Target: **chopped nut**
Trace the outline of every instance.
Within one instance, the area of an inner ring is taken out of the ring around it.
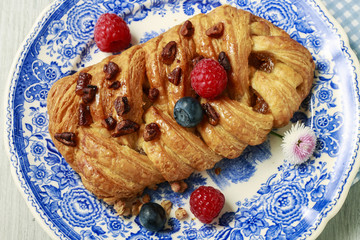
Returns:
[[[218,38],[222,36],[223,34],[224,28],[224,24],[221,22],[218,23],[210,28],[206,30],[206,35],[213,38]]]
[[[168,200],[165,200],[161,202],[161,205],[164,209],[167,215],[169,215],[171,211],[172,206],[172,202]]]
[[[113,135],[112,133],[112,137],[118,137],[129,134],[133,133],[139,130],[140,126],[136,123],[130,120],[126,119],[118,123],[115,130],[116,131]]]
[[[88,126],[92,124],[93,122],[92,115],[91,117],[90,107],[87,105],[83,103],[80,103],[79,108],[79,120],[78,125],[81,126]]]
[[[115,81],[111,83],[108,87],[110,89],[114,89],[115,90],[120,88],[121,87],[121,83],[119,81]]]
[[[146,203],[150,202],[151,199],[149,194],[145,194],[142,198],[142,202],[145,203]]]
[[[129,112],[131,108],[128,102],[128,98],[126,97],[118,97],[115,99],[114,106],[116,111],[119,116],[121,116]]]
[[[161,133],[160,129],[158,125],[159,124],[153,123],[149,123],[151,124],[146,125],[144,130],[143,137],[145,141],[151,141],[159,137]]]
[[[168,76],[168,80],[173,84],[177,86],[177,84],[178,86],[181,80],[181,68],[179,67],[175,68]]]
[[[216,175],[219,175],[221,172],[221,168],[215,168],[214,171]]]
[[[208,103],[204,103],[203,105],[202,103],[202,108],[204,109],[205,113],[208,117],[208,121],[211,125],[215,126],[219,123],[219,119],[220,121],[219,115],[212,106]]]
[[[105,119],[102,121],[102,125],[109,130],[111,130],[115,129],[116,125],[116,120],[111,116],[109,116],[109,117]]]
[[[95,97],[97,90],[97,86],[91,85],[86,86],[88,87],[83,88],[83,92],[82,99],[85,103],[91,103],[95,98]]]
[[[148,98],[152,101],[154,101],[158,98],[159,94],[159,90],[156,88],[151,88],[149,89]]]
[[[84,72],[80,72],[80,74],[78,76],[77,83],[75,91],[76,94],[82,96],[83,94],[83,89],[87,86],[88,86],[93,76],[88,73]]]
[[[127,205],[126,207],[126,203],[123,201],[118,201],[114,204],[114,208],[117,213],[121,216],[127,216],[131,215],[131,210]]]
[[[179,192],[181,187],[179,182],[173,182],[171,183],[170,184],[171,188],[173,192]]]
[[[103,71],[104,71],[106,75],[105,78],[107,80],[112,80],[120,70],[119,66],[115,63],[110,61],[109,63],[104,65]]]
[[[183,36],[187,37],[191,37],[192,36],[194,32],[194,28],[192,23],[190,22],[192,21],[187,20],[182,26],[180,30],[180,34]]]
[[[76,137],[75,133],[69,132],[64,132],[62,133],[57,133],[54,135],[55,139],[59,141],[65,145],[75,147],[76,145]]]
[[[177,50],[177,45],[175,41],[169,41],[171,42],[167,43],[163,49],[161,56],[164,63],[168,65],[172,64],[172,63],[175,59],[176,54]]]
[[[231,65],[229,60],[225,52],[222,51],[222,53],[221,51],[218,57],[218,61],[223,68],[227,71],[231,70]]]
[[[182,220],[188,217],[188,214],[186,210],[182,208],[178,208],[175,212],[175,216],[178,220]]]
[[[171,183],[170,184],[171,188],[173,192],[181,193],[185,191],[188,187],[187,183],[183,181],[176,181]]]

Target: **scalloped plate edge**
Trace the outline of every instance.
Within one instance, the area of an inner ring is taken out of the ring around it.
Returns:
[[[32,198],[30,194],[26,194],[25,191],[24,184],[17,176],[17,169],[11,166],[14,165],[12,158],[17,156],[9,141],[11,137],[11,121],[13,114],[13,110],[9,107],[13,106],[9,98],[11,90],[14,87],[13,78],[20,72],[16,69],[19,64],[19,60],[23,60],[23,52],[27,50],[32,43],[32,36],[37,35],[48,18],[65,0],[57,0],[52,3],[47,5],[39,14],[29,32],[21,43],[19,48],[14,56],[14,59],[11,65],[6,84],[4,99],[6,115],[5,114],[1,117],[1,121],[3,123],[3,129],[4,145],[6,153],[9,159],[10,171],[16,186],[21,195],[25,201],[27,206],[34,217],[36,221],[50,238],[56,240],[54,239],[65,238],[52,224],[51,226],[48,216],[44,216],[42,212],[38,210],[38,205],[34,204],[35,199]]]
[[[328,222],[339,212],[345,201],[349,192],[350,188],[353,184],[357,183],[359,179],[355,179],[360,167],[360,162],[359,149],[354,158],[354,162],[352,166],[352,170],[348,173],[347,182],[343,184],[342,191],[337,192],[338,197],[332,201],[326,209],[324,209],[325,215],[321,220],[317,222],[315,228],[308,239],[316,239],[321,233],[324,229]],[[360,76],[360,65],[359,60],[357,56],[350,46],[349,39],[347,34],[344,29],[334,17],[330,13],[321,0],[313,0],[324,13],[324,17],[328,18],[328,21],[333,24],[333,28],[337,33],[339,37],[343,42],[342,46],[346,47],[351,59],[353,60],[354,74],[358,76],[358,81]],[[358,121],[358,134],[357,138],[359,139],[360,129],[360,124]],[[357,80],[355,87],[359,90],[359,83]],[[306,234],[311,228],[308,231],[303,233],[304,239],[306,239]],[[360,97],[360,93],[357,92],[358,99]],[[358,106],[359,112],[360,110],[360,106]]]

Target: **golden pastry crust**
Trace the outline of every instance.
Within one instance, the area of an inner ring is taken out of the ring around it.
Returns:
[[[210,168],[223,157],[232,158],[238,157],[247,145],[256,145],[262,143],[272,128],[286,125],[310,90],[313,79],[314,63],[308,50],[292,39],[286,33],[269,22],[240,9],[224,5],[205,15],[201,14],[189,19],[194,29],[193,33],[186,37],[180,33],[182,25],[175,26],[159,36],[141,45],[133,46],[119,55],[109,57],[97,64],[80,70],[91,75],[90,84],[97,87],[95,98],[91,103],[87,103],[93,122],[88,126],[79,126],[79,105],[85,101],[75,91],[80,72],[57,81],[50,90],[48,97],[49,131],[56,147],[75,171],[79,173],[86,188],[109,204],[114,204],[119,209],[123,209],[123,201],[137,196],[145,187],[165,181],[177,181],[187,178],[194,170],[201,171]],[[208,104],[217,117],[217,125],[205,118],[196,128],[186,129],[177,124],[173,117],[173,109],[177,100],[185,96],[196,96],[190,85],[190,74],[193,67],[193,59],[200,56],[217,59],[220,52],[224,52],[229,60],[231,68],[228,72],[228,87],[221,96],[211,100],[200,98],[201,103]],[[124,135],[119,136],[119,130],[105,128],[103,121],[110,116],[118,123],[136,123],[139,127],[129,126],[133,130]],[[69,132],[75,134],[76,146],[68,146],[55,139],[54,134]],[[107,80],[103,67],[110,62],[116,63],[120,70],[111,80]],[[144,140],[145,125],[156,123],[160,131],[149,139]],[[223,27],[223,32],[214,37],[206,34],[208,30],[218,23]],[[164,59],[164,48],[172,47],[176,44],[174,59]],[[254,55],[266,62],[273,66],[265,69],[253,63]],[[180,67],[181,73],[177,81],[168,81]],[[157,89],[158,94],[148,98],[148,89]],[[109,86],[118,80],[118,89]]]

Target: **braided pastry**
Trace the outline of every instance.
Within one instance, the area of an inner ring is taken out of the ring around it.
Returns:
[[[145,187],[165,181],[171,182],[185,179],[195,170],[200,171],[211,168],[222,158],[234,158],[239,156],[247,145],[256,145],[262,143],[272,128],[286,125],[310,90],[313,79],[314,63],[308,50],[290,38],[288,34],[265,20],[240,9],[225,5],[217,8],[210,13],[198,15],[141,45],[134,46],[118,55],[108,57],[98,64],[84,68],[80,72],[56,81],[48,95],[49,131],[57,148],[74,170],[79,173],[86,188],[108,203],[116,206],[122,206],[123,202],[140,194]],[[216,99],[199,99],[207,113],[202,122],[195,128],[184,128],[177,124],[173,117],[174,104],[184,96],[196,96],[190,85],[190,73],[196,61],[202,57],[218,59],[220,54],[221,63],[227,71],[228,77],[227,89]]]

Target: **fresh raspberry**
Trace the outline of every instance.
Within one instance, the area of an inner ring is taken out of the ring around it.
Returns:
[[[224,68],[216,61],[212,59],[206,58],[208,59],[203,59],[198,62],[195,66],[191,73],[191,85],[198,95],[204,98],[208,98],[209,99],[214,98],[220,94],[226,88],[227,82],[227,74]]]
[[[124,49],[129,46],[131,39],[130,30],[126,23],[122,18],[115,14],[111,13],[105,13],[100,16],[96,23],[94,33],[95,41],[99,49],[104,52],[118,52]]]
[[[210,186],[201,186],[193,192],[190,197],[190,209],[193,214],[202,222],[207,224],[211,223],[212,220],[218,216],[224,205],[225,199],[224,195],[218,190]]]

